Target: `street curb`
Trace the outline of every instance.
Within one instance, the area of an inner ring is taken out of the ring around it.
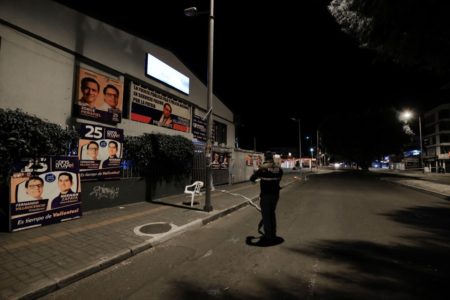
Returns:
[[[42,287],[38,287],[37,289],[33,290],[33,286],[29,286],[27,287],[28,291],[23,291],[22,293],[23,295],[14,296],[14,297],[8,299],[35,299],[39,297],[41,297],[50,293],[57,290],[58,289],[57,284],[53,279],[48,279],[54,282],[52,282],[52,283]]]
[[[79,271],[74,272],[61,278],[51,279],[53,282],[37,289],[33,291],[26,292],[14,299],[35,299],[44,296],[98,272],[104,270],[129,258],[165,242],[181,234],[193,229],[199,228],[229,214],[249,205],[248,201],[243,201],[243,202],[226,209],[219,211],[213,211],[211,215],[204,218],[197,219],[179,227],[158,238],[149,240],[133,246],[128,249],[120,251],[117,253],[101,259],[97,262],[83,268]],[[283,188],[297,181],[296,180],[292,180],[282,185]],[[253,201],[259,200],[259,195],[250,199]]]
[[[241,203],[226,209],[219,211],[218,211],[214,214],[205,218],[201,219],[202,223],[202,225],[205,225],[218,219],[229,214],[242,208],[248,205],[249,205],[247,201],[245,201]],[[259,198],[257,197],[255,197],[251,199],[253,201]]]
[[[200,228],[202,225],[202,221],[201,219],[197,219],[195,220],[190,222],[186,224],[176,228],[163,235],[158,238],[153,239],[149,240],[149,244],[150,243],[152,247],[154,247],[163,243],[183,233],[193,229]]]

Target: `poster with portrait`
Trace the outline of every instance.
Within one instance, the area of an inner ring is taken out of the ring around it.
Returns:
[[[81,181],[94,181],[101,180],[120,179],[120,166],[123,153],[123,142],[124,134],[123,129],[114,128],[90,124],[80,123],[79,132],[80,138],[78,151],[80,163],[80,175]]]
[[[212,159],[211,168],[214,169],[227,169],[229,168],[229,164],[231,155],[232,154],[228,153],[212,152]]]
[[[10,231],[17,231],[65,221],[80,218],[82,214],[81,209],[81,190],[79,172],[79,161],[77,156],[48,156],[35,159],[29,159],[18,162],[14,165],[12,175],[10,179],[10,201],[9,206],[10,218],[9,227]]]
[[[246,155],[245,158],[245,162],[246,166],[253,166],[253,159],[252,155],[248,154],[250,155]]]
[[[161,93],[148,87],[131,82],[130,85],[130,104],[131,120],[184,132],[190,132],[191,110],[191,106],[187,105],[187,104]]]
[[[111,75],[109,76],[80,67],[78,73],[76,91],[76,96],[74,105],[74,113],[76,117],[87,119],[109,124],[116,124],[121,122],[123,102],[123,83],[118,79]]]

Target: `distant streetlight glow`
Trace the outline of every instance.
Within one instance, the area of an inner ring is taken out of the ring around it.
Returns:
[[[405,111],[402,113],[401,112],[400,118],[401,120],[406,122],[407,121],[411,119],[413,117],[413,113],[410,111],[407,110]]]

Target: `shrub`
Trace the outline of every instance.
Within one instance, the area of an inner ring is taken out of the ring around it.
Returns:
[[[181,176],[189,174],[192,169],[192,164],[194,149],[192,141],[181,136],[174,136],[159,134],[144,134],[137,137],[126,137],[124,143],[124,159],[133,161],[142,176],[159,177],[166,180],[177,176]]]
[[[78,141],[78,133],[72,129],[62,129],[59,125],[50,123],[42,120],[38,117],[27,114],[20,110],[0,109],[0,141],[2,141],[0,145],[0,184],[3,186],[7,181],[12,164],[19,159],[28,157],[33,158],[49,155],[67,155],[71,150],[75,149]]]

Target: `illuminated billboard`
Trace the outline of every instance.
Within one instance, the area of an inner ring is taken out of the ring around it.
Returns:
[[[190,79],[186,76],[171,67],[155,57],[148,53],[147,52],[146,67],[146,75],[150,76],[179,90],[188,95],[189,93]]]

